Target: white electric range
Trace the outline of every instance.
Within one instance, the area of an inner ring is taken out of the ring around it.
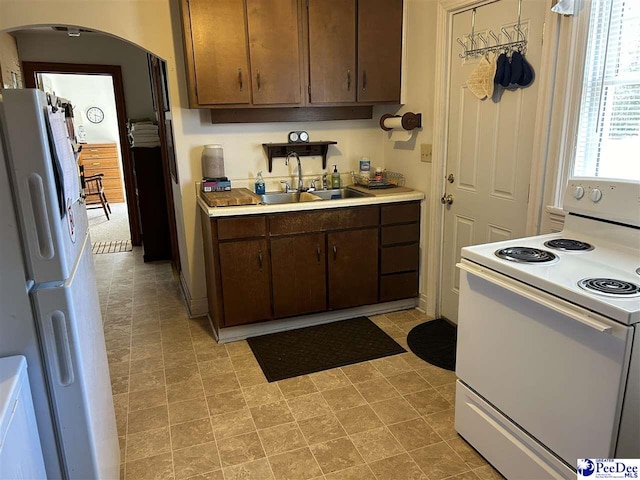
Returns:
[[[563,209],[567,212],[563,232],[463,248],[460,263],[460,296],[457,356],[456,430],[508,479],[575,478],[578,458],[640,458],[640,183],[599,179],[574,178],[569,180]]]

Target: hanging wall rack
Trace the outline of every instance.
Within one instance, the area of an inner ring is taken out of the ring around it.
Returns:
[[[489,38],[482,33],[475,33],[476,13],[476,8],[472,8],[472,18],[471,33],[463,36],[463,38],[458,37],[456,40],[463,48],[463,52],[459,54],[459,58],[465,58],[483,56],[490,52],[509,51],[517,50],[522,51],[526,51],[527,43],[527,38],[525,33],[521,27],[521,18],[522,0],[518,0],[517,22],[513,25],[514,35],[511,35],[506,27],[501,27],[500,31],[508,41],[501,44],[500,37],[491,30],[488,31]],[[491,45],[491,38],[496,43]],[[464,42],[466,37],[468,43]]]

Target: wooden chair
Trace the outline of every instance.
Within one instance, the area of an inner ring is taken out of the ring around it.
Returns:
[[[99,173],[88,177],[84,176],[84,169],[81,164],[80,170],[87,208],[100,208],[101,205],[108,220],[110,220],[111,209],[103,189],[102,178],[105,174]]]

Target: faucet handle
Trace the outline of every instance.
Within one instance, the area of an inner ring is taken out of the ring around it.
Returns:
[[[291,191],[291,186],[289,182],[285,180],[281,180],[280,183],[283,184],[284,188],[284,193],[289,193],[287,192]]]
[[[311,185],[308,190],[309,191],[313,191],[317,190],[316,182],[320,181],[320,178],[315,178],[311,180]]]

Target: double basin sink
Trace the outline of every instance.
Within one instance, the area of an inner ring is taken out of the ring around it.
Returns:
[[[260,195],[262,204],[281,204],[305,202],[311,201],[332,200],[351,198],[369,197],[373,195],[348,188],[319,190],[309,192],[271,192]]]

